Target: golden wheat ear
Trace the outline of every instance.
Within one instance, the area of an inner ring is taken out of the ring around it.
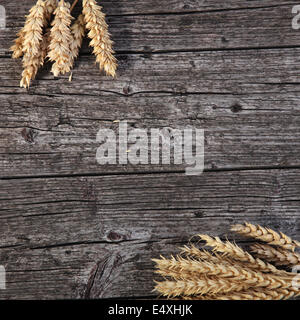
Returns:
[[[25,25],[17,34],[17,37],[14,42],[16,42],[12,45],[10,49],[13,53],[12,54],[12,58],[15,59],[22,57],[24,52],[27,49],[24,47],[25,33],[29,31],[32,33],[35,30],[39,31],[41,21],[42,20],[38,19],[35,24],[34,20],[34,16],[32,11],[34,11],[35,15],[37,14],[36,9],[40,10],[39,13],[41,15],[43,11],[43,21],[45,27],[45,22],[49,20],[53,10],[53,9],[56,4],[56,0],[46,0],[43,4],[43,9],[42,6],[42,1],[38,1],[35,6],[31,9],[30,13],[26,20]]]
[[[275,266],[262,260],[258,258],[254,258],[252,255],[235,244],[228,241],[224,242],[218,237],[213,238],[207,235],[198,235],[200,239],[205,241],[207,246],[212,247],[214,252],[218,252],[222,254],[226,257],[228,257],[234,260],[246,263],[250,267],[255,270],[266,272],[271,272],[275,274],[284,274],[285,271],[277,269]]]
[[[278,233],[272,229],[263,227],[259,225],[254,225],[250,223],[245,222],[244,224],[236,224],[231,227],[231,231],[232,231],[250,238],[263,241],[271,245],[275,245],[289,250],[294,251],[296,247],[300,247],[300,242],[293,240],[282,232]]]
[[[70,43],[70,53],[66,69],[70,69],[71,70],[74,64],[75,59],[78,57],[80,48],[82,44],[83,38],[85,34],[85,29],[84,18],[82,14],[78,16],[78,17],[75,21],[71,27],[71,35],[72,37]]]
[[[88,32],[88,37],[91,39],[90,44],[96,57],[96,62],[99,63],[100,70],[104,70],[106,74],[115,77],[116,73],[117,65],[117,61],[114,55],[113,44],[110,38],[110,35],[108,31],[108,26],[105,20],[105,15],[102,11],[102,7],[98,6],[95,0],[83,0],[83,10],[84,18]]]
[[[51,72],[56,76],[70,72],[71,68],[70,59],[71,55],[70,44],[72,40],[72,36],[70,27],[71,25],[72,18],[70,10],[70,4],[64,1],[65,0],[60,0],[57,7],[54,12],[54,19],[52,23],[50,38],[50,43],[49,48],[48,57],[50,61],[54,62],[52,67]]]
[[[270,290],[262,288],[251,288],[245,291],[235,292],[230,292],[226,294],[204,295],[197,296],[193,297],[183,297],[184,300],[286,300],[297,296],[296,292],[281,288],[275,289]]]
[[[31,8],[28,16],[27,16],[23,31],[22,54],[23,52],[23,67],[22,78],[20,82],[20,86],[26,88],[30,87],[30,82],[34,79],[36,75],[38,70],[42,63],[42,52],[43,28],[45,24],[45,4],[42,0],[38,0],[36,4]]]
[[[271,262],[278,266],[287,266],[291,267],[300,264],[300,254],[293,252],[289,250],[278,247],[273,247],[269,245],[263,244],[255,244],[251,246],[250,245],[250,249],[256,256],[269,262]]]
[[[250,286],[246,283],[241,281],[239,282],[233,281],[230,279],[214,277],[215,278],[188,279],[175,281],[165,280],[167,281],[158,282],[155,287],[155,290],[165,297],[188,296],[201,295],[222,294],[226,294],[233,291],[240,291],[247,290]]]
[[[165,277],[170,277],[177,281],[184,281],[191,280],[195,282],[201,280],[208,278],[211,279],[218,279],[229,280],[233,283],[242,284],[246,287],[262,287],[268,289],[284,288],[288,289],[292,287],[292,279],[294,278],[294,274],[282,276],[272,274],[262,273],[245,266],[237,264],[233,265],[223,262],[216,263],[208,261],[196,261],[178,256],[177,258],[173,257],[170,259],[161,258],[156,260],[158,270],[157,273]]]
[[[182,249],[181,250],[180,254],[192,259],[197,260],[203,261],[203,260],[216,262],[225,261],[226,259],[226,257],[222,257],[219,255],[215,253],[216,254],[213,254],[209,251],[204,249],[200,249],[195,246],[196,245],[191,244],[190,247],[185,245],[185,246],[178,249]]]

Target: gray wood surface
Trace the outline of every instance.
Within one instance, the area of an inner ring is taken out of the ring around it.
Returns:
[[[55,78],[49,73],[49,65],[40,72],[28,91],[19,88],[21,61],[11,60],[9,48],[34,0],[0,0],[7,12],[7,28],[0,31],[0,235],[0,263],[7,269],[7,290],[0,290],[0,299],[108,298],[113,297],[152,297],[154,273],[151,258],[178,253],[178,247],[186,243],[197,233],[204,232],[234,239],[228,230],[232,223],[248,221],[279,229],[300,241],[299,205],[300,201],[300,113],[299,100],[300,30],[292,30],[292,8],[299,1],[175,0],[130,1],[126,0],[100,1],[107,15],[119,62],[117,79],[107,78],[97,69],[86,40],[74,70],[72,83],[67,76]],[[96,134],[100,128],[119,129],[115,120],[126,120],[131,128],[178,128],[195,127],[205,130],[205,172],[199,176],[188,177],[184,173],[185,165],[98,165],[95,158],[97,149]],[[234,237],[237,242],[243,244],[245,239]]]

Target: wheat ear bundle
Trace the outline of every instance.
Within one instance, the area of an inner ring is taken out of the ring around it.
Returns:
[[[244,284],[254,287],[266,287],[270,289],[279,288],[289,288],[292,286],[291,281],[294,277],[294,275],[290,275],[282,276],[266,274],[258,272],[244,266],[236,264],[231,266],[227,263],[220,263],[216,264],[208,261],[197,261],[186,259],[180,257],[170,259],[166,259],[162,256],[161,259],[152,259],[156,262],[158,270],[156,272],[164,276],[172,275],[173,278],[182,279],[186,279],[204,276],[212,277],[229,278],[233,281],[238,281],[243,280]]]
[[[26,20],[24,27],[17,33],[17,38],[11,48],[13,59],[23,57],[23,71],[20,86],[25,88],[29,87],[31,82],[35,77],[39,68],[43,65],[46,58],[53,62],[51,72],[56,76],[70,72],[79,53],[79,50],[82,44],[86,28],[89,32],[88,35],[91,40],[90,45],[94,48],[93,52],[96,56],[96,62],[98,62],[101,70],[104,70],[106,74],[115,77],[117,67],[117,63],[112,46],[113,44],[108,31],[108,26],[105,20],[105,15],[97,4],[95,0],[83,0],[83,11],[71,26],[73,18],[71,14],[72,10],[78,2],[78,0],[74,0],[72,5],[64,0],[37,0],[37,3],[31,8]],[[48,30],[49,25],[51,25],[50,36]]]
[[[112,75],[110,76],[115,77],[116,72],[117,64],[116,58],[114,56],[114,52],[112,48],[113,44],[110,38],[110,35],[108,31],[108,26],[105,20],[105,15],[102,11],[102,7],[98,6],[95,0],[83,0],[83,10],[84,18],[86,23],[86,27],[89,31],[87,36],[91,39],[90,44],[93,48],[93,52],[96,57],[96,62],[99,63],[100,69],[105,71],[107,75]]]
[[[200,239],[205,241],[207,246],[213,247],[213,251],[221,253],[225,256],[228,256],[234,260],[235,260],[247,263],[254,269],[264,272],[282,273],[283,271],[279,270],[273,265],[262,260],[258,258],[254,258],[252,255],[235,244],[228,241],[224,242],[218,237],[213,238],[207,235],[198,235]]]
[[[246,222],[243,224],[237,224],[232,226],[231,230],[240,234],[254,239],[259,240],[266,242],[271,245],[275,245],[286,249],[294,251],[296,247],[300,247],[300,243],[293,240],[282,232],[279,233],[269,228],[266,228],[258,225],[254,225]]]
[[[291,264],[299,262],[297,254],[279,246],[276,249],[267,245],[260,245],[256,244],[250,248],[261,258],[252,256],[250,253],[229,241],[223,241],[218,237],[213,238],[207,235],[198,235],[200,239],[205,241],[205,245],[211,247],[211,252],[203,248],[198,248],[194,245],[181,247],[181,253],[175,257],[168,259],[161,255],[159,259],[151,259],[156,265],[156,273],[163,277],[164,281],[155,281],[156,284],[154,290],[163,296],[173,299],[216,300],[274,300],[289,299],[300,295],[299,287],[295,282],[295,273],[280,269],[265,260],[279,264],[285,259]],[[275,250],[266,253],[270,248]],[[268,259],[264,259],[266,255]]]
[[[297,297],[300,293],[292,289],[266,287],[262,288],[257,288],[264,291],[257,291],[241,281],[240,282],[236,282],[229,279],[213,278],[204,278],[202,279],[180,280],[173,281],[167,280],[160,282],[155,281],[156,285],[154,291],[159,292],[163,297],[172,298],[180,297],[183,299],[212,300],[226,300],[235,300],[239,300],[236,296],[240,293],[253,295],[253,292],[257,292],[255,300],[275,300],[288,299],[292,297]],[[231,297],[233,293],[235,297]],[[249,296],[247,300],[251,300]]]

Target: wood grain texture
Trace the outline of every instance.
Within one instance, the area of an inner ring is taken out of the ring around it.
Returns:
[[[111,96],[98,98],[87,96],[80,99],[69,95],[66,101],[64,96],[48,97],[41,97],[37,95],[30,95],[24,99],[19,96],[9,96],[4,103],[6,112],[0,124],[0,135],[3,142],[0,148],[2,164],[2,177],[83,174],[96,174],[163,171],[182,171],[187,165],[174,165],[172,160],[170,165],[140,165],[136,166],[110,165],[99,165],[96,160],[96,152],[101,143],[96,143],[96,134],[100,128],[109,128],[118,133],[119,124],[112,121],[119,119],[128,121],[129,132],[137,128],[161,128],[168,127],[182,129],[189,127],[205,129],[205,169],[224,169],[262,167],[288,167],[299,166],[300,139],[297,93],[277,94],[269,93],[263,97],[258,94],[237,96],[233,95],[199,95],[177,96],[165,94],[145,95],[128,98]],[[81,103],[87,106],[83,115]],[[54,98],[58,106],[52,106]]]
[[[18,74],[21,70],[17,63],[8,59],[3,59],[0,65],[3,106],[0,122],[0,133],[3,143],[0,156],[3,164],[2,176],[22,176],[89,173],[116,172],[184,170],[183,166],[125,166],[115,165],[104,168],[97,164],[95,157],[97,149],[96,134],[100,128],[111,128],[117,131],[119,126],[113,120],[127,120],[132,128],[159,128],[166,127],[183,128],[190,126],[206,130],[206,155],[205,164],[207,169],[237,168],[246,167],[299,166],[299,117],[298,66],[300,53],[298,48],[283,50],[279,49],[267,50],[246,50],[219,52],[158,54],[149,56],[139,55],[121,55],[118,79],[112,81],[100,74],[93,64],[93,57],[81,57],[80,62],[74,71],[74,80],[71,84],[64,78],[53,80],[49,74],[41,74],[30,90],[28,95],[18,86]],[[273,62],[280,59],[281,69]],[[12,68],[17,68],[19,71],[11,75]]]
[[[7,29],[0,31],[0,231],[0,265],[5,265],[7,272],[7,290],[0,290],[0,299],[78,299],[124,297],[153,297],[153,265],[150,258],[177,253],[177,248],[200,232],[232,238],[228,231],[231,224],[249,221],[278,229],[299,240],[300,168],[299,68],[300,62],[299,30],[292,30],[292,8],[299,1],[173,0],[123,0],[101,1],[108,20],[119,62],[118,77],[113,80],[104,76],[96,67],[86,39],[73,72],[73,81],[69,83],[68,76],[53,78],[48,65],[38,74],[29,91],[19,88],[22,61],[10,60],[9,47],[34,0],[1,0],[7,12]],[[97,149],[96,134],[100,128],[119,129],[115,120],[127,120],[130,131],[136,128],[205,128],[205,172],[199,176],[187,177],[184,173],[185,165],[98,165],[95,158]],[[244,239],[236,237],[238,243],[245,244]]]
[[[188,177],[181,174],[159,174],[120,176],[64,178],[54,179],[16,179],[2,182],[2,187],[6,192],[1,195],[0,202],[1,219],[0,230],[2,237],[0,252],[1,262],[7,267],[9,291],[0,291],[0,298],[10,297],[29,298],[74,298],[123,297],[150,295],[153,285],[151,256],[157,256],[161,253],[169,255],[177,252],[176,247],[188,241],[194,234],[206,232],[231,239],[232,235],[229,230],[231,224],[247,220],[281,230],[299,240],[299,191],[300,170],[281,170],[255,171],[207,172],[198,177]],[[233,239],[243,240],[238,236]]]

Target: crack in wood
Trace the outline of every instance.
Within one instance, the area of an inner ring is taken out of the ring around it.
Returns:
[[[101,298],[104,294],[106,288],[112,280],[111,277],[112,273],[122,264],[122,257],[117,253],[108,256],[103,260],[98,261],[91,271],[90,277],[89,277],[84,294],[84,299],[92,299]]]

